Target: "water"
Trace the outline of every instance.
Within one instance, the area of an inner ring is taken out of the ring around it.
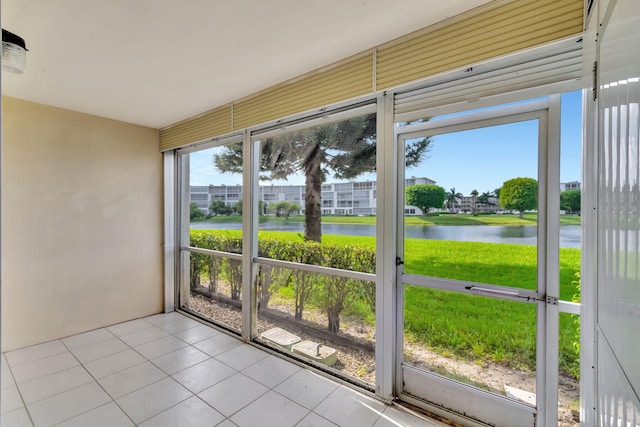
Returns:
[[[405,238],[464,241],[496,243],[535,245],[537,228],[533,226],[445,226],[434,225],[430,226],[405,226]],[[322,224],[322,234],[331,234],[361,236],[375,236],[376,226],[366,224]],[[560,227],[560,247],[571,248],[580,248],[581,234],[579,225],[566,225]],[[284,231],[304,233],[304,224],[299,222],[266,222],[259,225],[259,230],[278,231]],[[192,229],[211,229],[238,230],[242,228],[242,223],[229,223],[215,224],[204,222],[190,224]]]

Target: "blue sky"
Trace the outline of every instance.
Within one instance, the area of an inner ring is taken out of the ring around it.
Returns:
[[[434,180],[448,191],[452,187],[465,196],[475,189],[479,192],[491,191],[501,186],[504,181],[518,177],[528,177],[537,178],[537,122],[530,121],[437,136],[432,138],[432,147],[427,158],[417,167],[408,168],[405,173],[407,177],[415,176],[420,177],[425,176]],[[581,92],[562,94],[561,151],[561,182],[581,181]],[[241,174],[220,174],[213,167],[211,158],[216,149],[209,149],[190,154],[191,170],[191,185],[225,184],[230,185],[242,184]],[[301,176],[292,176],[286,184],[303,184],[305,179]],[[360,180],[375,180],[374,174],[366,174]],[[336,182],[329,177],[327,182]]]

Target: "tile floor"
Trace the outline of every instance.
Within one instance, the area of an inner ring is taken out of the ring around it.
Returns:
[[[40,426],[116,427],[121,426],[241,426],[279,427],[294,426],[339,426],[358,427],[437,426],[442,424],[419,418],[401,409],[381,402],[268,353],[177,313],[152,316],[2,354],[1,426],[5,427]]]

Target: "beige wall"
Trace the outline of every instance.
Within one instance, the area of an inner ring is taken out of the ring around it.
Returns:
[[[152,129],[33,103],[3,96],[2,113],[3,148],[2,193],[2,352],[162,311],[163,294],[162,267],[162,160],[158,147],[158,131]]]

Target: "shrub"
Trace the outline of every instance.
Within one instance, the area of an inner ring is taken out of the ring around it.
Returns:
[[[358,298],[366,303],[375,312],[375,282],[355,280],[337,276],[316,274],[294,269],[284,269],[260,264],[256,280],[256,289],[259,309],[266,308],[272,295],[282,286],[292,286],[294,295],[294,315],[297,320],[302,319],[305,307],[312,298],[316,297],[321,307],[328,315],[328,330],[336,334],[340,329],[340,313]],[[312,241],[291,241],[276,239],[259,239],[258,256],[297,263],[315,265],[347,270],[375,273],[375,249],[351,245],[325,245]],[[200,285],[201,277],[207,277],[209,290],[213,293],[217,292],[217,283],[220,278],[226,280],[231,287],[231,299],[240,299],[242,284],[242,266],[240,261],[199,254],[191,253],[191,288]],[[237,253],[242,250],[242,238],[213,231],[191,231],[191,245],[199,248]]]

